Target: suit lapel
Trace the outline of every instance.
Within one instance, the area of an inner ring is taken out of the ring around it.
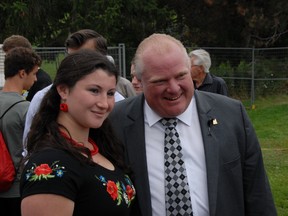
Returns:
[[[133,106],[127,107],[127,121],[125,122],[124,129],[126,139],[126,144],[129,163],[132,167],[135,176],[134,183],[137,189],[138,203],[141,203],[140,208],[142,215],[148,216],[152,215],[151,199],[149,185],[146,156],[144,128],[144,123],[143,106],[144,98],[143,95],[136,99],[134,104],[129,104]],[[219,164],[219,146],[218,135],[213,131],[217,125],[210,125],[210,130],[207,122],[216,117],[209,99],[206,95],[199,91],[195,91],[194,98],[196,99],[196,103],[202,134],[206,159],[207,181],[210,216],[215,215],[217,199]]]
[[[125,126],[124,133],[125,133],[127,148],[128,159],[130,164],[131,165],[135,176],[134,183],[137,189],[138,202],[142,204],[138,206],[140,206],[142,215],[150,216],[152,212],[150,192],[146,157],[145,140],[145,136],[143,108],[144,96],[140,96],[130,108],[131,108],[128,112],[127,118],[128,116],[127,123]]]
[[[195,96],[199,119],[202,132],[206,162],[207,178],[207,182],[209,202],[209,206],[210,216],[215,215],[217,198],[218,181],[219,165],[219,143],[217,135],[214,130],[217,125],[213,125],[211,122],[212,119],[216,119],[216,117],[211,106],[211,103],[208,103],[209,99],[202,100],[206,97],[206,94],[202,94],[202,92],[195,91]]]

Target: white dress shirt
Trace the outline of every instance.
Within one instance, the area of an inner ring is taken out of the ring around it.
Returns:
[[[207,179],[206,166],[204,148],[200,125],[194,96],[190,104],[184,113],[176,117],[179,119],[176,128],[179,134],[183,152],[183,159],[185,163],[190,191],[193,213],[194,216],[209,216],[209,207],[208,198]],[[148,172],[153,216],[161,216],[166,215],[165,198],[164,161],[164,145],[165,127],[158,121],[163,117],[161,117],[153,111],[145,100],[144,109],[145,133],[150,135],[145,136],[146,146],[146,152]]]

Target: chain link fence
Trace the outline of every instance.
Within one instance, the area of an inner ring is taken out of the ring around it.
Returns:
[[[288,94],[288,48],[246,48],[218,48],[202,47],[210,53],[212,62],[211,73],[221,77],[226,81],[230,96],[242,100],[250,99],[251,104],[252,106],[256,97],[264,97],[269,95],[282,94]]]
[[[229,96],[246,102],[248,106],[253,106],[255,99],[261,97],[278,94],[288,94],[288,47],[280,48],[234,48],[212,47],[200,47],[210,53],[212,64],[210,71],[211,73],[224,79],[228,86]],[[130,62],[135,52],[136,48],[126,48],[126,55]],[[187,53],[197,48],[195,47],[187,47]],[[126,68],[130,68],[129,64]]]
[[[282,94],[288,94],[288,47],[278,48],[245,48],[201,47],[209,52],[211,56],[212,64],[210,71],[215,75],[221,77],[226,81],[228,88],[229,96],[244,101],[248,101],[249,105],[253,106],[254,100],[258,97],[264,97],[269,95]],[[125,48],[125,44],[120,44],[116,47],[108,47],[108,54],[114,58],[115,64],[119,71],[120,75],[129,79],[130,79],[130,63],[137,48]],[[43,59],[42,68],[50,74],[53,79],[60,62],[65,56],[65,48],[44,48],[34,48]],[[1,49],[0,54],[0,86],[3,86],[4,80],[4,54]],[[188,53],[196,47],[188,47],[187,49]]]
[[[58,67],[60,63],[65,56],[66,55],[66,51],[65,47],[37,47],[39,48],[34,48],[37,53],[41,56],[42,62],[41,68],[50,74],[51,77],[54,78]],[[126,61],[125,48],[125,44],[118,44],[118,46],[114,47],[108,47],[108,55],[111,55],[113,58],[116,66],[121,76],[126,77]],[[0,44],[0,89],[1,89],[4,83],[4,62],[5,54],[2,49],[2,44]]]

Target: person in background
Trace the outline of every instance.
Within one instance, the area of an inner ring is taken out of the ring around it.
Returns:
[[[134,61],[134,57],[131,62],[131,64],[130,71],[132,80],[131,82],[134,89],[137,95],[142,93],[143,91],[141,81],[136,77],[135,66]]]
[[[12,186],[8,191],[0,193],[0,208],[4,216],[3,210],[10,216],[20,216],[20,192],[19,188],[20,174],[20,163],[22,159],[22,154],[23,149],[22,140],[23,133],[26,115],[28,108],[30,102],[25,100],[22,94],[22,90],[28,90],[37,80],[37,71],[41,64],[41,58],[30,48],[19,47],[10,49],[5,56],[4,65],[4,70],[5,82],[3,88],[0,92],[0,117],[11,105],[15,104],[5,115],[1,120],[1,124],[0,124],[4,139],[6,143],[15,167],[17,174]]]
[[[119,93],[124,97],[126,98],[134,96],[136,96],[136,93],[133,87],[131,82],[127,79],[119,75],[118,82],[116,88]]]
[[[209,70],[211,66],[211,60],[210,55],[206,50],[202,49],[198,49],[194,50],[189,53],[189,57],[191,58],[191,71],[192,77],[194,84],[195,89],[224,95],[228,96],[228,89],[226,84],[224,80],[220,77],[214,76],[216,75],[211,74]]]
[[[123,99],[128,97],[135,96],[136,94],[132,85],[130,81],[127,79],[119,75],[117,84],[116,89],[117,91],[116,96],[118,97],[123,95]],[[107,40],[102,36],[101,36],[97,38],[97,45],[93,47],[104,55],[114,64],[115,64],[115,62],[114,58],[110,55],[108,55],[108,53]],[[78,45],[82,43],[80,38],[76,40],[73,38],[75,38],[80,35],[75,34],[72,38],[72,35],[66,42],[66,47],[73,46],[74,49],[80,46]],[[84,35],[93,36],[93,34],[96,38],[96,32],[92,30],[88,29],[78,31]],[[90,47],[86,45],[86,49]],[[77,43],[75,45],[75,42],[79,42]],[[85,37],[81,37],[84,38],[85,40]]]
[[[21,195],[22,201],[21,206],[22,216],[39,215],[43,216],[57,215],[84,216],[101,214],[102,215],[119,215],[128,216],[136,193],[133,185],[128,175],[129,170],[125,165],[123,157],[124,153],[123,148],[112,132],[110,124],[106,119],[113,108],[115,101],[114,96],[116,88],[118,73],[114,65],[104,56],[98,52],[90,50],[81,50],[65,57],[59,67],[53,84],[41,102],[40,108],[34,119],[28,137],[27,148],[28,152],[26,164],[21,179]]]
[[[137,202],[133,212],[134,216],[192,215],[209,216],[249,216],[253,215],[270,216],[277,215],[267,176],[265,170],[260,146],[252,124],[241,101],[236,100],[223,95],[202,91],[195,91],[191,75],[191,62],[186,50],[182,43],[171,36],[163,34],[152,34],[141,42],[136,51],[135,58],[135,71],[143,86],[143,94],[118,102],[109,116],[113,128],[120,140],[124,143],[126,160],[127,165],[131,167],[133,174],[132,180],[137,191]]]
[[[115,62],[112,56],[108,55],[108,53],[107,40],[101,35],[95,31],[90,29],[82,29],[70,35],[65,42],[65,46],[68,54],[72,53],[80,49],[87,49],[96,50],[107,57],[114,65],[116,63]],[[135,94],[133,91],[132,84],[129,88],[129,83],[130,81],[124,78],[119,75],[117,86],[117,90],[115,94],[115,98],[116,102],[124,99],[129,96],[134,96]]]
[[[52,80],[48,73],[39,67],[37,74],[37,80],[28,91],[27,93],[26,100],[31,101],[35,94],[40,90],[48,86],[52,83]],[[19,35],[12,35],[4,40],[2,48],[2,49],[7,55],[7,52],[13,48],[18,47],[25,47],[31,49],[33,49],[31,44],[28,39],[23,36]]]
[[[89,29],[82,29],[68,36],[68,37],[65,42],[65,45],[67,54],[71,54],[81,49],[85,49],[98,51],[104,55],[105,53],[106,39],[98,33],[96,31]],[[51,84],[37,93],[32,100],[28,110],[25,125],[23,137],[24,150],[23,155],[25,155],[25,149],[26,138],[28,133],[30,129],[32,120],[35,114],[38,110],[41,102],[43,98],[47,91],[51,88],[52,84]],[[116,92],[115,93],[115,101],[119,101],[125,99],[120,93]]]

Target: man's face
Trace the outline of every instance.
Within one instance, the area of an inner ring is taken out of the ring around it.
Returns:
[[[134,89],[137,95],[138,94],[139,94],[143,92],[142,87],[141,81],[137,79],[136,75],[135,68],[134,64],[131,64],[131,82]]]
[[[143,54],[143,59],[144,69],[141,81],[143,87],[143,91],[148,104],[156,113],[162,117],[174,117],[184,112],[188,106],[192,98],[194,91],[194,89],[190,71],[190,66],[187,61],[188,59],[184,52],[175,44],[171,44],[172,47],[170,51],[159,53],[152,49],[149,50]]]
[[[68,55],[69,54],[71,54],[80,49],[96,50],[95,46],[95,42],[93,38],[92,39],[88,39],[81,47],[74,49],[76,48],[67,48]]]
[[[204,69],[202,65],[199,65],[195,64],[196,60],[195,62],[195,57],[192,57],[191,60],[191,73],[192,79],[195,79],[196,80],[203,77],[203,74],[205,74]]]
[[[37,80],[37,75],[36,77],[39,68],[36,64],[31,71],[29,73],[23,72],[23,81],[24,81],[23,85],[23,89],[25,90],[29,90],[32,86]]]

